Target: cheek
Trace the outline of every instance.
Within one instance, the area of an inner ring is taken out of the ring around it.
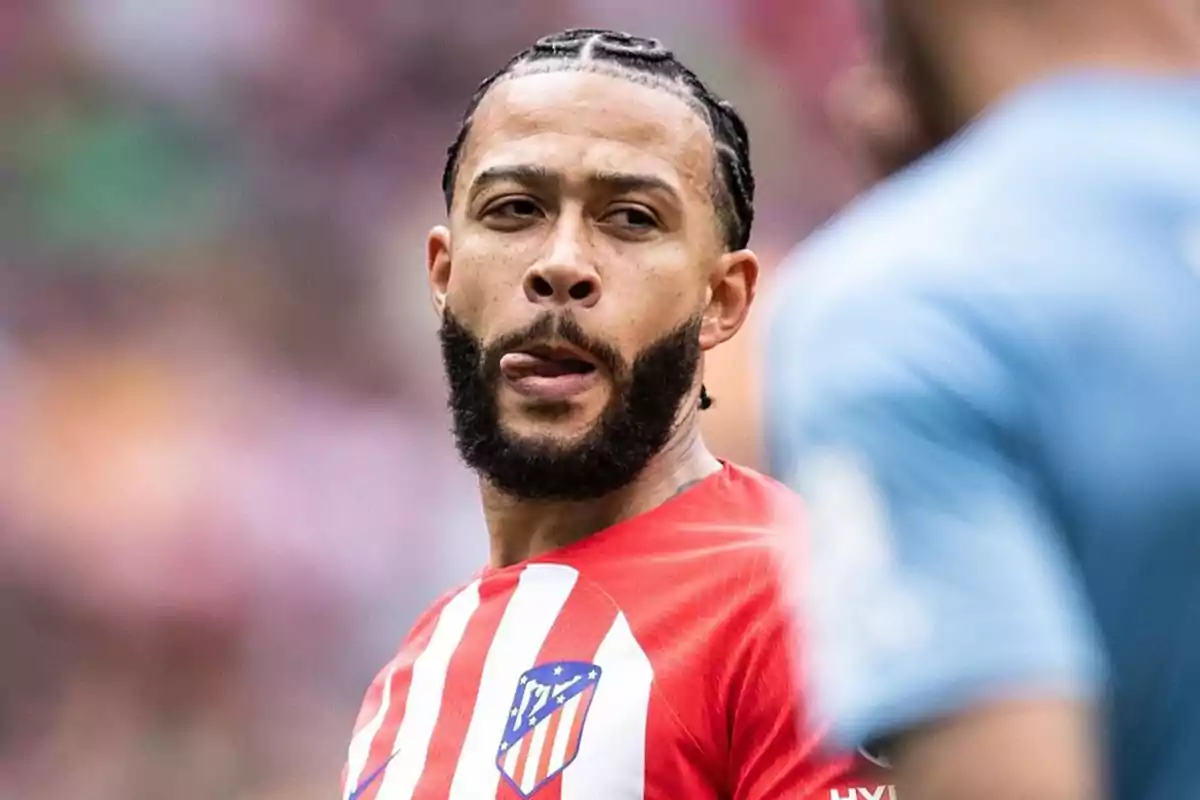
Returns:
[[[641,260],[633,269],[622,269],[619,276],[613,275],[606,283],[605,290],[623,351],[626,355],[640,349],[704,309],[704,285],[700,278],[700,265],[683,253],[673,253],[670,259]]]
[[[476,239],[467,241],[455,249],[453,264],[447,288],[447,303],[451,310],[462,319],[474,325],[477,331],[487,330],[485,325],[504,312],[498,310],[512,305],[523,297],[522,281],[529,262],[517,248],[485,243]]]

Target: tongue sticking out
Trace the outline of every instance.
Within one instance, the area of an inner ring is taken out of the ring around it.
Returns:
[[[523,352],[506,353],[500,360],[500,368],[503,375],[510,380],[517,380],[528,377],[554,378],[571,375],[583,375],[594,371],[594,365],[572,357],[552,358]]]

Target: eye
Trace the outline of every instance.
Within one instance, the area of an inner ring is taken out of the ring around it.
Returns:
[[[521,223],[536,219],[542,215],[541,207],[533,200],[525,197],[514,197],[501,200],[489,206],[484,213],[485,218],[506,224]]]
[[[649,211],[639,206],[628,206],[615,209],[605,216],[604,222],[630,231],[640,233],[652,231],[659,228],[659,220]]]

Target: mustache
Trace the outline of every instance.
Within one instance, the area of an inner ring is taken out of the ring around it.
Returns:
[[[506,353],[529,348],[550,339],[562,341],[590,356],[614,376],[622,376],[627,370],[627,366],[620,354],[613,346],[588,334],[570,312],[563,313],[545,312],[524,328],[505,334],[486,346],[483,356],[483,367],[486,375],[490,378],[499,376],[501,359]]]

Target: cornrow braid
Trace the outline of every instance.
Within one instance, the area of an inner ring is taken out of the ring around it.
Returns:
[[[749,139],[745,124],[733,106],[718,97],[689,69],[658,41],[609,30],[583,28],[568,30],[545,37],[515,56],[500,70],[483,81],[471,98],[458,133],[448,150],[442,182],[447,211],[451,208],[459,163],[475,112],[483,99],[494,86],[506,79],[532,73],[575,70],[608,74],[669,91],[689,103],[707,123],[715,144],[717,173],[713,200],[727,248],[731,251],[746,248],[751,233],[755,182],[750,162]]]

